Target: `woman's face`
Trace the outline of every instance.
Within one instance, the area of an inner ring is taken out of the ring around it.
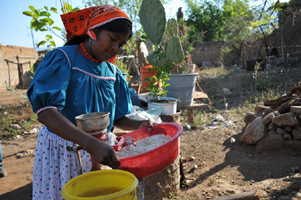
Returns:
[[[120,52],[122,46],[126,44],[129,38],[130,34],[121,33],[117,33],[105,30],[102,30],[97,36],[97,40],[92,40],[90,44],[92,53],[92,55],[90,55],[100,61],[106,61],[115,56]]]

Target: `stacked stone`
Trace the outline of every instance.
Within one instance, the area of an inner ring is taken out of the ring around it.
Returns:
[[[291,106],[289,111],[285,113],[280,113],[269,107],[257,105],[254,113],[247,113],[244,118],[246,125],[241,138],[241,142],[245,144],[249,144],[256,145],[256,151],[261,152],[271,150],[285,149],[290,149],[294,150],[301,151],[301,106]]]

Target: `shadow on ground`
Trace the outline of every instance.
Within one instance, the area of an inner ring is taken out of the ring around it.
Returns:
[[[32,198],[32,183],[29,184],[24,186],[10,192],[6,193],[2,195],[0,195],[0,199],[5,200],[31,200]]]

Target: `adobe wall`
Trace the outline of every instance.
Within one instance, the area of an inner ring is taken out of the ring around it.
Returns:
[[[1,43],[0,46],[0,90],[6,89],[6,85],[14,89],[18,86],[19,82],[18,67],[17,62],[18,64],[17,55],[19,58],[19,63],[25,63],[21,66],[23,66],[23,72],[25,83],[25,88],[26,88],[30,85],[32,73],[31,75],[30,70],[30,66],[34,64],[38,58],[38,52],[33,48],[22,47],[9,45],[5,46],[4,47]]]

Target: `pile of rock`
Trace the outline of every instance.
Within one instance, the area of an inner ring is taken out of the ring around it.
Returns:
[[[296,94],[291,93],[280,98],[275,100],[265,102],[264,105],[257,105],[254,110],[254,113],[247,113],[244,117],[244,121],[246,124],[243,133],[241,137],[241,142],[245,144],[249,144],[256,145],[256,151],[261,152],[271,150],[276,150],[285,148],[294,150],[301,151],[301,96],[298,91]]]

